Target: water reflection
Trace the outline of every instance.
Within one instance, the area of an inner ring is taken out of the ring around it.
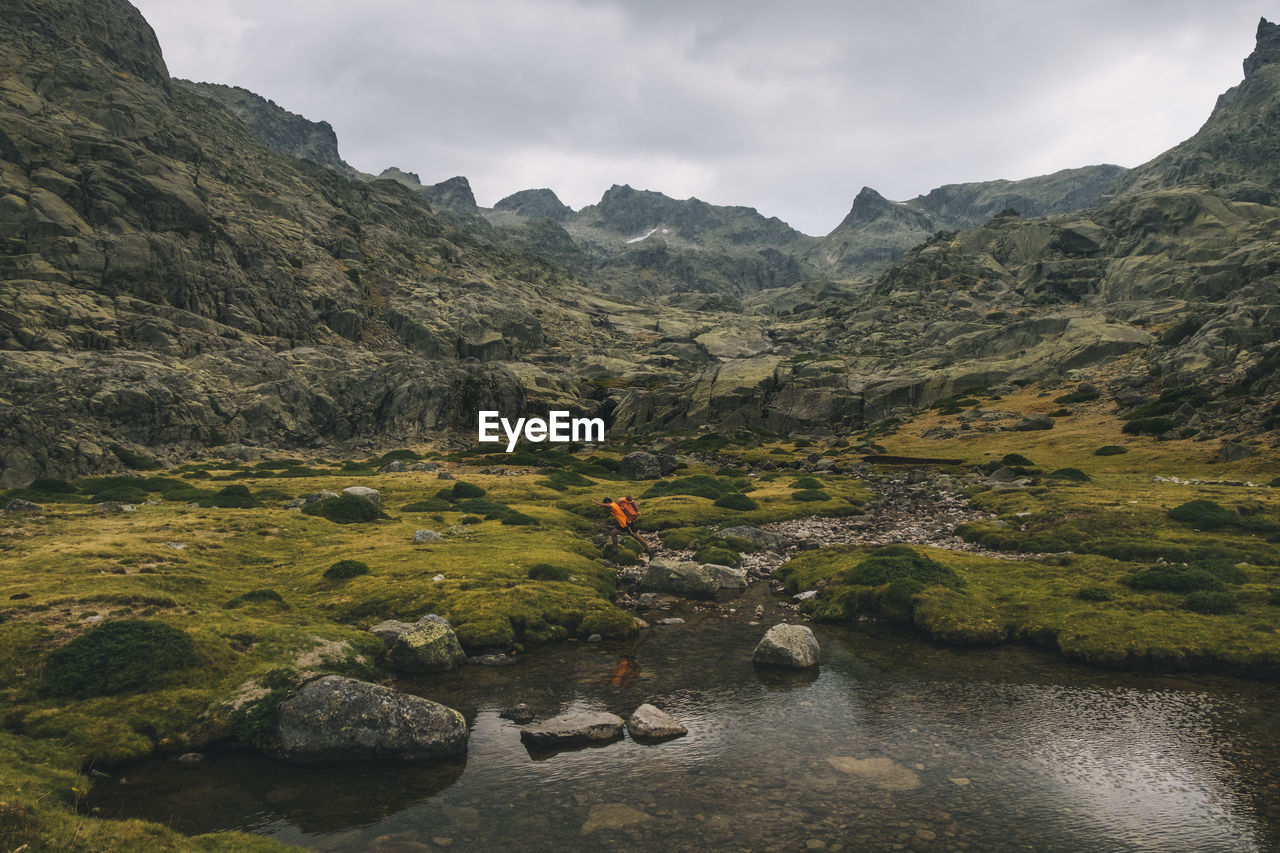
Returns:
[[[1221,680],[1128,675],[1083,669],[1019,648],[950,651],[884,632],[860,633],[815,626],[823,646],[822,670],[803,674],[755,669],[749,655],[765,627],[690,609],[686,624],[655,631],[645,643],[555,646],[532,653],[516,667],[493,670],[471,668],[403,683],[401,687],[459,708],[473,724],[468,759],[448,766],[378,764],[357,768],[289,768],[249,756],[213,756],[200,771],[181,771],[169,761],[138,768],[132,786],[97,791],[94,802],[109,812],[167,820],[189,832],[238,827],[326,850],[452,849],[793,850],[820,841],[825,849],[1088,850],[1269,850],[1280,846],[1277,787],[1276,686]],[[569,710],[606,710],[624,717],[644,701],[655,701],[690,729],[687,737],[656,744],[625,741],[572,751],[527,750],[518,738],[518,726],[497,716],[502,708],[524,701],[543,717]]]

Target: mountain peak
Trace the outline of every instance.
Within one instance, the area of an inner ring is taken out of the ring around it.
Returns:
[[[518,191],[500,200],[494,205],[494,209],[508,211],[530,218],[543,218],[561,222],[573,213],[572,209],[562,203],[553,191],[547,188]]]
[[[1244,72],[1246,79],[1250,76],[1259,68],[1265,65],[1280,62],[1280,26],[1261,18],[1257,29],[1255,49],[1244,61]]]

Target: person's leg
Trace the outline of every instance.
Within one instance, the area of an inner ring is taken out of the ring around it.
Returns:
[[[618,533],[618,529],[619,528],[615,527],[610,531],[612,539],[612,543],[615,548],[619,545]]]
[[[634,529],[629,527],[627,532],[643,546],[646,552],[649,551],[649,547],[647,543]]]

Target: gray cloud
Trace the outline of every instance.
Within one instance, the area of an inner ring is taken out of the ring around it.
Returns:
[[[367,0],[359,5],[329,0],[135,0],[157,32],[173,75],[244,86],[310,118],[331,121],[346,160],[368,172],[392,165],[418,172],[427,183],[464,173],[484,205],[522,188],[549,186],[575,208],[594,202],[613,183],[757,208],[810,233],[826,233],[838,223],[862,184],[900,200],[949,182],[1024,177],[1091,163],[1139,164],[1195,132],[1219,93],[1239,81],[1258,18],[1268,10],[1261,0],[1037,3],[979,0],[965,3],[715,2],[708,0],[489,0],[473,3]]]

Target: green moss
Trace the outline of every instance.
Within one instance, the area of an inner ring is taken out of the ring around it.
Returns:
[[[1201,568],[1194,568],[1190,566],[1160,565],[1134,572],[1120,581],[1134,590],[1160,590],[1178,592],[1209,591],[1220,591],[1224,589],[1223,583],[1211,573]]]
[[[408,504],[401,507],[401,512],[441,512],[455,509],[448,500],[437,498],[431,498],[424,501],[419,501]]]
[[[1030,468],[1034,467],[1035,463],[1025,456],[1017,453],[1010,453],[1003,456],[999,461],[1001,466],[1010,467],[1023,467]]]
[[[288,605],[276,590],[268,588],[261,588],[248,591],[228,601],[222,606],[226,609],[233,609],[253,604],[268,604],[283,609],[290,609]]]
[[[1225,591],[1200,591],[1188,595],[1181,606],[1185,609],[1202,614],[1229,614],[1238,613],[1240,609],[1235,595]]]
[[[827,492],[815,489],[803,489],[793,492],[791,497],[793,501],[802,502],[817,502],[830,500],[831,496]]]
[[[1128,453],[1128,448],[1118,445],[1105,445],[1095,450],[1093,455],[1102,457],[1120,455]]]
[[[621,566],[629,566],[642,563],[637,554],[628,548],[616,546],[610,543],[605,545],[601,550],[602,555],[604,559]]]
[[[749,511],[758,509],[759,505],[753,500],[745,495],[738,493],[730,493],[717,498],[714,502],[714,506],[726,508],[739,511]]]
[[[448,492],[447,500],[456,501],[480,498],[486,496],[486,490],[476,485],[458,480]],[[446,497],[442,493],[439,497]]]
[[[569,581],[569,573],[567,569],[546,563],[539,563],[531,567],[528,572],[528,576],[531,580],[554,581]]]
[[[905,545],[891,545],[872,550],[867,558],[841,576],[841,581],[848,585],[879,586],[900,579],[912,579],[924,585],[960,586],[961,581],[954,571]]]
[[[195,645],[186,633],[163,622],[152,620],[124,619],[109,621],[50,653],[46,659],[43,686],[47,693],[58,696],[106,696],[137,689],[148,685],[159,674],[195,665]]]
[[[1047,478],[1081,483],[1088,482],[1092,479],[1089,475],[1078,469],[1069,467],[1058,469],[1046,475]]]
[[[491,616],[467,621],[455,626],[455,633],[461,645],[468,651],[476,651],[486,649],[508,649],[515,643],[515,632],[509,620],[496,616]]]
[[[223,508],[255,508],[261,506],[261,502],[254,498],[247,486],[239,484],[226,486],[211,497],[201,501],[201,506]]]
[[[367,574],[371,571],[365,562],[349,559],[343,559],[334,563],[326,569],[323,575],[327,580],[341,580]]]
[[[795,489],[801,489],[805,490],[814,489],[820,489],[823,485],[818,479],[810,476],[805,476],[794,481],[789,485]]]
[[[1105,587],[1097,586],[1090,586],[1079,589],[1074,595],[1082,601],[1099,602],[1113,601],[1115,597],[1113,591]]]
[[[723,547],[713,546],[706,546],[697,550],[694,555],[694,560],[700,563],[740,567],[743,561],[740,553]]]
[[[344,494],[337,497],[326,498],[303,507],[302,512],[308,515],[319,516],[338,524],[368,523],[386,516],[371,502],[353,495]]]
[[[691,548],[698,540],[706,535],[706,531],[701,528],[674,528],[663,531],[662,540],[665,547],[674,550],[685,550]]]
[[[672,495],[689,495],[714,500],[725,495],[739,490],[740,486],[737,481],[705,475],[695,475],[668,481],[659,481],[642,493],[641,498],[653,498]]]

